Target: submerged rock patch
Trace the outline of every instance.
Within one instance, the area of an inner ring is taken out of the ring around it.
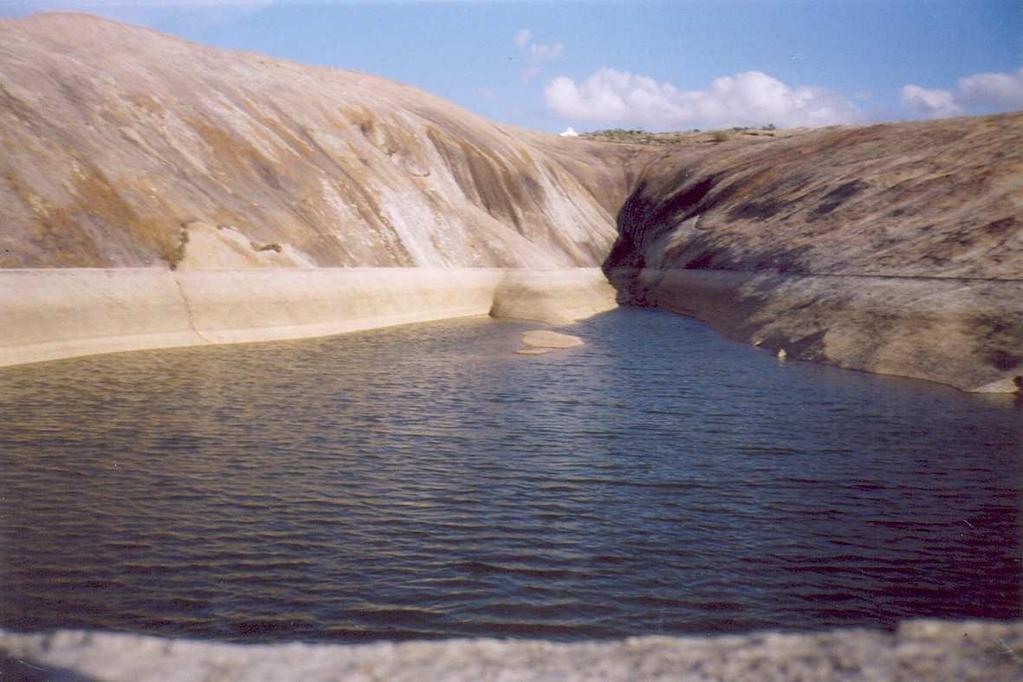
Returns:
[[[543,354],[557,350],[579,346],[584,343],[579,337],[545,330],[534,330],[524,333],[521,340],[523,347],[518,350],[516,354],[531,355]]]

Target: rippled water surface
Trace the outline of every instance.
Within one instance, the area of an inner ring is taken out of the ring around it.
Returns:
[[[520,333],[537,325],[470,319],[307,341],[111,355],[0,370],[0,626],[25,630],[76,627],[246,640],[346,640],[447,636],[616,637],[635,634],[733,632],[772,627],[888,626],[912,616],[1018,618],[1021,614],[1021,503],[1023,487],[1023,411],[1011,398],[981,398],[933,385],[777,361],[761,351],[726,341],[699,323],[664,313],[621,309],[575,327],[587,346],[539,357],[514,356]]]

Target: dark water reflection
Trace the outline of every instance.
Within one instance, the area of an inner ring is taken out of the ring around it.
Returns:
[[[888,626],[907,616],[1014,618],[1021,617],[1021,500],[1023,496],[1023,413],[1012,399],[984,399],[936,386],[778,361],[759,351],[726,341],[698,323],[663,313],[622,309],[577,327],[588,346],[541,357],[513,356],[519,332],[534,325],[463,320],[308,341],[103,356],[0,371],[0,626],[24,630],[81,627],[229,639],[367,639],[450,636],[617,637],[634,634],[731,632],[772,627]]]

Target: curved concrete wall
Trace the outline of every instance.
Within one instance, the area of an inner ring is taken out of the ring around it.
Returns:
[[[343,268],[335,269],[260,269],[172,272],[164,269],[84,269],[0,270],[0,367],[90,354],[153,348],[314,337],[415,322],[488,314],[563,324],[614,307],[614,292],[598,269],[536,270],[394,268]]]

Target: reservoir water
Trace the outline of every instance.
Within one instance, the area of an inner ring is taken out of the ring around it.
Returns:
[[[777,360],[765,352],[725,340],[698,322],[665,313],[622,308],[571,328],[587,345],[535,358],[514,355],[521,332],[541,325],[467,319],[303,341],[108,355],[0,370],[0,627],[21,630],[84,628],[244,641],[393,639],[477,636],[571,639],[849,626],[888,627],[907,617],[1019,618],[1022,614],[1021,505],[1023,498],[1023,410],[1014,398],[967,395],[940,386]]]

